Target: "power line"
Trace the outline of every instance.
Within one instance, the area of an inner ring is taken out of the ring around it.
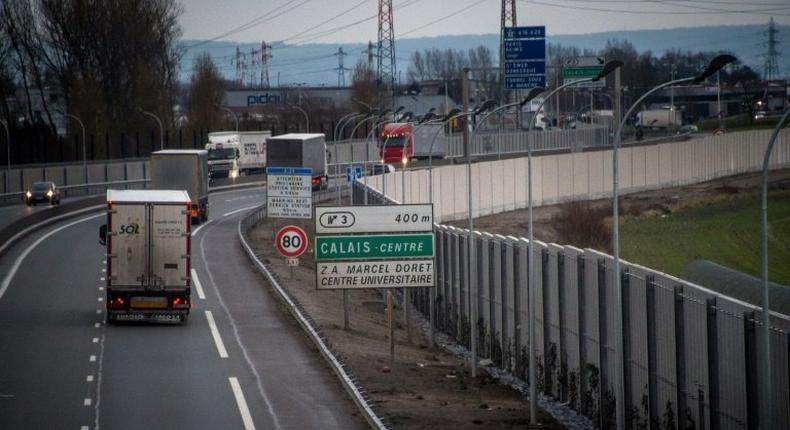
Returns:
[[[584,6],[552,3],[535,0],[518,0],[524,3],[566,9],[599,12],[616,13],[638,15],[691,15],[714,14],[769,14],[785,16],[790,15],[777,12],[783,10],[790,10],[790,6],[780,7],[771,9],[732,10],[708,11],[674,11],[660,10],[650,11],[638,10],[616,9],[588,7]],[[657,2],[653,2],[655,5]]]

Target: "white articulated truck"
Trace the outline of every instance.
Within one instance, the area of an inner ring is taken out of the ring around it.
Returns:
[[[204,146],[208,153],[209,168],[214,178],[227,177],[232,179],[244,175],[264,172],[266,165],[266,140],[271,137],[271,131],[255,131],[237,132],[213,132],[208,134],[208,143]]]
[[[191,253],[191,202],[188,194],[182,190],[107,190],[107,224],[100,228],[100,242],[106,246],[106,306],[108,322],[132,321],[184,322],[189,314],[191,303],[190,257]]]

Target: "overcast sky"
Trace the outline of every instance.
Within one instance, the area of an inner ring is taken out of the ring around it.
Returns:
[[[377,0],[181,0],[185,10],[181,20],[185,38],[243,42],[278,41],[294,44],[313,42],[324,43],[366,42],[377,39]],[[548,34],[567,34],[712,25],[764,24],[773,16],[777,24],[790,25],[790,0],[678,0],[668,1],[632,0],[517,0],[517,21],[519,25],[546,25]],[[407,38],[459,34],[498,33],[501,0],[393,0],[395,36]]]

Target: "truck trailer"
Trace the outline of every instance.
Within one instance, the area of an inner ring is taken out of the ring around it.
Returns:
[[[204,146],[208,153],[209,170],[214,178],[227,177],[234,179],[239,176],[264,172],[266,165],[266,140],[271,137],[271,131],[248,131],[246,132],[213,132],[208,134],[208,143]]]
[[[300,167],[312,169],[312,190],[323,190],[328,188],[327,159],[327,152],[324,134],[310,133],[292,133],[272,137],[267,140],[266,167]]]
[[[682,112],[678,110],[660,109],[654,109],[650,110],[645,110],[641,111],[636,114],[636,124],[644,128],[658,128],[665,129],[669,127],[676,128],[682,126]]]
[[[208,219],[209,208],[208,197],[208,173],[207,150],[163,150],[152,153],[151,158],[151,189],[166,190],[186,190],[190,198],[191,204],[190,209],[193,222],[197,224]]]
[[[135,321],[184,322],[189,314],[191,303],[190,257],[191,253],[191,199],[184,190],[107,190],[107,223],[100,228],[100,243],[106,246],[106,306],[108,322]]]
[[[414,147],[413,158],[419,159],[438,158],[443,158],[446,154],[448,137],[445,133],[445,129],[449,129],[442,121],[435,123],[427,123],[419,124],[414,128],[413,135]]]

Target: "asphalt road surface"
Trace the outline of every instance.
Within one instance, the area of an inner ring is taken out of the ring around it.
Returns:
[[[192,289],[193,306],[188,322],[182,325],[125,324],[108,326],[104,322],[104,248],[98,244],[98,228],[104,221],[104,214],[82,216],[36,233],[11,249],[0,262],[0,428],[115,429],[350,429],[367,427],[344,390],[300,329],[273,298],[237,242],[238,223],[243,213],[262,202],[264,191],[260,188],[211,194],[210,222],[194,229],[192,263],[201,287]]]

